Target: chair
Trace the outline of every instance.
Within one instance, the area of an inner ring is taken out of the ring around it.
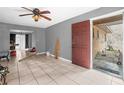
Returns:
[[[9,51],[0,51],[0,60],[2,58],[6,58],[9,63]]]

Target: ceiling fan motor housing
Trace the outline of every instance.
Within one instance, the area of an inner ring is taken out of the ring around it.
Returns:
[[[40,10],[37,8],[36,7],[33,11],[34,15],[39,15],[40,14]]]
[[[37,8],[35,8],[32,10],[28,8],[24,7],[21,7],[31,12],[33,13],[27,14],[18,15],[21,16],[34,15],[32,17],[36,23],[40,18],[48,19],[47,20],[51,21],[52,20],[48,17],[44,15],[41,14],[49,14],[51,12],[47,11],[41,11]]]

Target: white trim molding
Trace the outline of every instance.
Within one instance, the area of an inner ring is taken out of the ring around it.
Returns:
[[[92,62],[91,67],[92,69],[93,67],[93,60],[92,56],[93,48],[93,40],[92,35],[93,31],[92,27],[93,29],[93,21],[96,20],[109,17],[121,14],[123,15],[123,54],[124,52],[124,9],[122,9],[122,10],[114,12],[100,16],[96,17],[90,19],[90,26],[91,26],[90,31],[91,33],[90,34],[91,40],[90,38],[91,42],[90,45],[91,43],[91,49],[90,47],[91,53],[90,55],[91,59],[91,64]],[[123,81],[124,79],[124,53],[123,55]]]
[[[72,61],[64,58],[63,57],[59,57],[60,60],[65,61],[71,63],[72,63]],[[51,54],[50,55],[50,56],[55,57],[55,55]]]
[[[96,20],[109,17],[118,15],[123,14],[124,10],[124,9],[110,13],[99,16],[91,18],[89,19],[93,21],[94,20]]]
[[[46,52],[42,52],[40,53],[36,53],[36,55],[39,55],[46,54]]]
[[[93,54],[92,56],[93,52],[93,35],[92,37],[93,33],[93,20],[90,20],[90,69],[93,69]]]
[[[72,63],[72,61],[64,58],[63,57],[59,57],[60,60],[65,61],[71,63]]]
[[[123,81],[124,79],[124,11],[123,14],[123,60],[122,65],[123,71],[122,76],[123,74]]]

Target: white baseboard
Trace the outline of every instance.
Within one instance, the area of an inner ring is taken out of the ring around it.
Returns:
[[[38,55],[46,54],[46,52],[42,52],[40,53],[35,54]]]
[[[65,61],[71,63],[72,63],[72,61],[64,58],[63,57],[59,57],[60,60]],[[42,53],[37,53],[37,55],[46,54],[46,52],[40,52]],[[50,55],[50,56],[55,57],[55,55],[51,54]]]
[[[55,57],[55,55],[51,54],[50,55],[50,56]]]
[[[60,60],[65,61],[71,63],[72,63],[72,61],[64,58],[63,57],[59,57]],[[50,56],[55,57],[55,55],[51,54],[50,55]]]
[[[68,61],[66,62],[72,63],[72,61],[64,58],[62,57],[60,57],[58,58],[64,61]]]

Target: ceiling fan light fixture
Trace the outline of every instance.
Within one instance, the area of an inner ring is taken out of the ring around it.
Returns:
[[[39,17],[41,16],[35,15],[31,17],[33,18],[35,22],[39,22],[37,21],[41,18]]]
[[[39,19],[43,18],[49,21],[51,21],[51,18],[48,17],[43,14],[50,14],[50,11],[46,10],[47,11],[41,11],[37,8],[34,8],[33,10],[29,8],[23,7],[22,8],[27,10],[31,12],[31,13],[18,15],[21,17],[31,15],[33,15],[32,18],[36,23],[37,21],[38,23]]]

